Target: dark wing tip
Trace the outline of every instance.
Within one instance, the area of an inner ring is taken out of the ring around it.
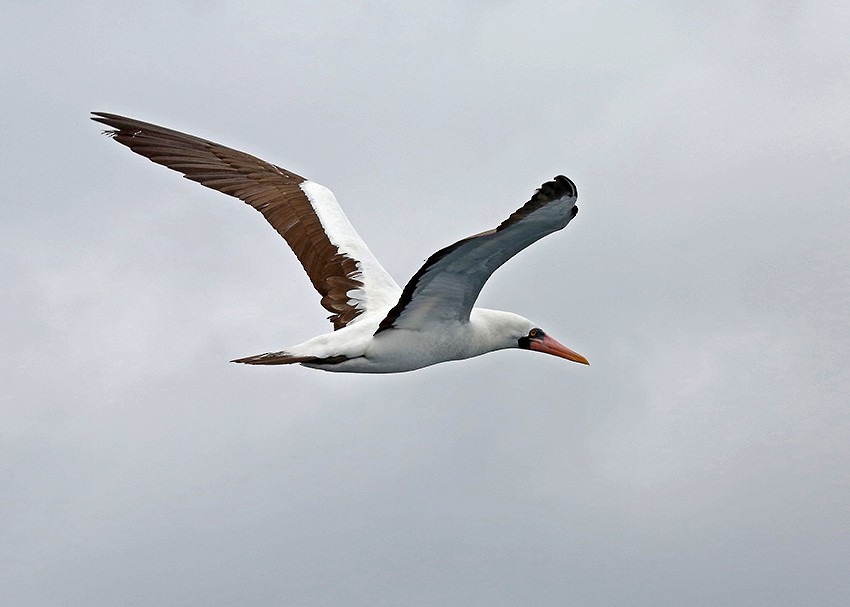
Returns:
[[[102,112],[91,112],[90,119],[101,124],[111,127],[110,129],[103,130],[102,134],[113,138],[119,131],[115,124],[114,125],[112,119],[116,117],[114,115]]]
[[[543,207],[554,201],[566,198],[578,199],[577,187],[570,179],[562,175],[558,175],[551,181],[546,182],[537,189],[528,202],[497,227],[496,232],[501,231],[523,219],[539,208]],[[578,207],[573,203],[570,219],[576,215]]]
[[[558,175],[551,181],[545,183],[539,188],[534,197],[541,202],[547,202],[565,197],[578,198],[577,188],[573,181],[562,175]]]
[[[111,128],[102,131],[103,135],[116,139],[120,136],[134,138],[138,135],[145,134],[148,130],[152,131],[157,130],[161,132],[167,130],[152,124],[115,114],[103,112],[91,112],[90,119]]]
[[[115,114],[104,112],[93,112],[91,114],[90,119],[99,123],[115,127],[117,122],[129,120],[122,116]]]

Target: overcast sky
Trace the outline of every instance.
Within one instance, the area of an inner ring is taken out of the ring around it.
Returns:
[[[850,104],[850,6],[845,2],[658,3],[394,2],[361,5],[337,3],[94,3],[4,2],[0,8],[0,270],[4,294],[0,299],[0,603],[7,605],[542,605],[844,606],[850,603]],[[523,314],[590,359],[591,368],[517,349],[387,377],[332,374],[300,368],[230,365],[229,359],[283,348],[330,329],[310,283],[284,242],[245,204],[185,180],[111,142],[87,116],[93,110],[127,114],[243,149],[329,186],[373,252],[402,285],[434,250],[500,223],[546,180],[561,172],[576,181],[581,212],[567,229],[537,243],[496,272],[478,303]]]

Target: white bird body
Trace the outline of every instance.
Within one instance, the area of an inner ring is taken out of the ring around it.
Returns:
[[[393,373],[413,370],[446,361],[469,358],[500,349],[519,348],[541,351],[587,365],[587,359],[552,339],[525,317],[508,312],[472,307],[488,277],[508,259],[537,240],[566,226],[576,214],[577,188],[567,177],[559,176],[540,187],[531,199],[497,227],[461,240],[433,254],[402,289],[382,267],[349,222],[330,190],[291,172],[244,153],[193,136],[118,115],[95,112],[94,120],[114,128],[106,133],[128,148],[193,180],[240,199],[257,209],[288,243],[322,297],[322,304],[330,313],[335,330],[281,351],[238,359],[232,362],[267,365],[299,363],[307,367],[339,372],[368,373]]]
[[[450,360],[466,359],[493,351],[515,347],[518,339],[527,334],[535,326],[532,322],[516,314],[482,308],[473,308],[468,322],[454,321],[420,329],[401,329],[375,334],[378,323],[365,320],[334,332],[317,336],[301,344],[287,348],[285,352],[295,356],[316,356],[320,359],[343,355],[348,359],[338,363],[304,362],[304,366],[334,371],[362,373],[392,373],[408,371]],[[415,342],[415,349],[409,346]]]

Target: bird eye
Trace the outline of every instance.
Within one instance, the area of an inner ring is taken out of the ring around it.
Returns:
[[[537,328],[532,328],[534,329],[531,329],[528,335],[531,338],[536,338],[540,335],[541,331]]]

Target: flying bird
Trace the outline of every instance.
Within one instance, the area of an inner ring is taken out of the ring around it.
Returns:
[[[463,239],[432,254],[402,289],[384,269],[348,221],[330,189],[254,156],[187,134],[115,114],[94,112],[92,119],[109,127],[104,133],[142,156],[183,174],[188,179],[237,198],[258,210],[291,247],[320,296],[335,330],[280,351],[240,358],[231,362],[259,365],[298,364],[327,371],[362,373],[389,373],[409,371],[447,361],[465,359],[501,349],[518,348],[546,353],[587,365],[587,359],[555,340],[534,323],[514,313],[474,307],[478,295],[493,272],[514,255],[546,235],[564,228],[577,214],[577,188],[571,180],[561,175],[542,185],[526,203],[495,228]]]

